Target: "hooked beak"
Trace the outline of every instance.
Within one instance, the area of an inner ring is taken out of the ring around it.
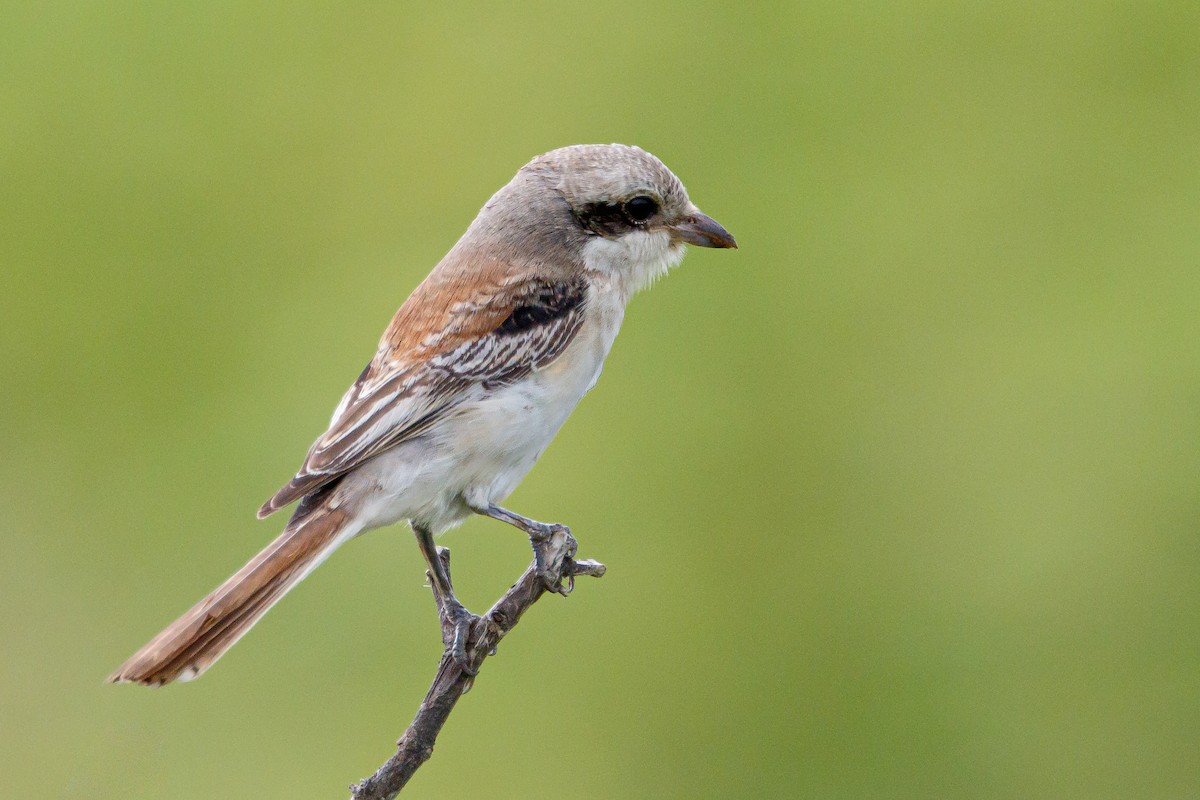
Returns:
[[[722,225],[693,206],[691,212],[680,221],[668,226],[673,240],[702,247],[715,248],[737,248],[737,244],[733,236]]]

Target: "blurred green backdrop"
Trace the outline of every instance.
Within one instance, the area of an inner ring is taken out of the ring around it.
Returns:
[[[292,473],[397,306],[463,230],[483,201],[532,155],[567,143],[624,141],[655,151],[683,178],[697,202],[739,236],[740,252],[694,252],[674,275],[634,303],[604,377],[510,503],[524,514],[568,522],[610,575],[536,607],[458,709],[410,792],[429,797],[1179,798],[1200,796],[1200,225],[1200,4],[1185,3],[822,3],[750,7],[705,3],[424,7],[406,4],[82,3],[4,5],[0,27],[0,409],[2,794],[70,798],[337,797],[386,758],[426,689],[439,648],[419,553],[406,529],[387,529],[355,542],[315,573],[200,682],[157,691],[101,685],[108,671],[274,536],[281,521],[255,522],[254,508]],[[476,520],[449,535],[461,597],[481,610],[527,563],[520,535]]]

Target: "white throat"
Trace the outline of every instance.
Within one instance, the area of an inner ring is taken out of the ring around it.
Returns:
[[[625,303],[634,294],[649,286],[681,261],[685,250],[684,245],[671,243],[669,235],[664,231],[649,231],[636,230],[615,238],[593,237],[584,245],[583,254],[584,264],[588,270],[604,274],[617,286]]]

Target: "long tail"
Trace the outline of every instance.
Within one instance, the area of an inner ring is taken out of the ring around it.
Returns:
[[[310,497],[303,502],[281,535],[236,573],[155,637],[132,656],[107,679],[113,683],[131,682],[155,686],[177,680],[186,681],[196,678],[212,665],[250,629],[282,596],[358,530],[344,508],[333,508],[321,499]]]

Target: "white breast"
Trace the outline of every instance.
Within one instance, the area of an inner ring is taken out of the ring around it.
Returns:
[[[492,391],[461,405],[421,439],[399,445],[356,471],[355,479],[374,483],[370,528],[403,519],[413,519],[437,532],[456,525],[472,513],[468,504],[500,503],[518,486],[584,395],[595,385],[624,316],[625,294],[608,276],[599,276],[591,284],[585,306],[585,320],[568,349],[552,363],[512,384]]]
[[[624,305],[619,293],[608,286],[592,284],[586,303],[585,320],[568,349],[554,362],[510,386],[498,390],[459,415],[452,434],[454,448],[464,454],[462,467],[467,479],[465,489],[473,501],[500,502],[512,492],[551,441],[581,399],[596,383],[623,319]]]

